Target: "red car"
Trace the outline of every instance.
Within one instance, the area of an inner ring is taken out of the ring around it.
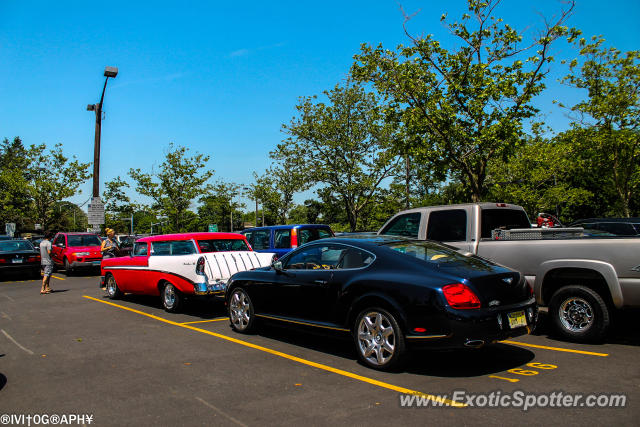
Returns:
[[[67,274],[72,274],[75,270],[83,268],[94,268],[99,267],[102,259],[102,254],[100,249],[102,241],[96,233],[89,233],[61,232],[56,234],[52,242],[51,257],[55,267],[64,268]]]
[[[185,298],[197,296],[223,296],[228,278],[237,272],[270,265],[273,255],[253,252],[243,235],[234,233],[186,233],[182,234],[162,235],[141,238],[134,243],[132,253],[128,256],[104,259],[101,264],[102,275],[101,286],[105,285],[108,296],[113,299],[118,298],[125,293],[130,293],[161,296],[164,308],[168,311],[178,311]]]

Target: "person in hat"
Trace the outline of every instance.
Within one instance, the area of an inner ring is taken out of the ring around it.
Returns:
[[[116,232],[110,228],[106,228],[105,230],[107,237],[101,244],[101,251],[103,259],[108,258],[116,257],[119,250],[118,244],[114,237]]]

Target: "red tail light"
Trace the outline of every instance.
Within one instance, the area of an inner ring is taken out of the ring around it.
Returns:
[[[200,275],[204,275],[204,271],[205,259],[204,257],[200,257],[197,262],[196,267],[196,274]]]
[[[527,288],[529,296],[533,296],[534,295],[534,291],[532,286],[528,283],[527,284]]]
[[[459,309],[473,309],[480,308],[481,304],[479,299],[476,295],[470,288],[463,284],[458,283],[449,285],[443,287],[443,293],[448,303],[452,308]]]
[[[294,227],[291,231],[291,248],[297,248],[298,246],[298,238],[297,229],[295,228]]]

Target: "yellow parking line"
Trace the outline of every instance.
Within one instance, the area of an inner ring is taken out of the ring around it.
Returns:
[[[63,278],[57,276],[51,275],[51,277],[59,280],[63,280],[63,281],[67,279]]]
[[[186,325],[199,323],[203,323],[221,321],[227,320],[230,318],[226,317],[221,317],[223,318],[216,318],[207,320],[197,321],[187,322],[179,323],[182,325]]]
[[[248,342],[185,324],[175,322],[150,314],[108,301],[105,301],[85,295],[82,297],[113,306],[145,316],[155,319],[162,322],[199,332],[251,348],[258,350],[290,360],[343,376],[388,389],[402,393],[408,394],[412,394],[423,397],[423,398],[455,407],[466,407],[464,403],[459,402],[397,386],[387,383],[322,364],[310,361],[275,350],[264,347]]]
[[[502,343],[511,344],[516,345],[543,349],[563,352],[567,352],[588,355],[603,357],[608,357],[610,354],[593,352],[563,348],[553,347],[538,345],[506,340],[500,342]]]

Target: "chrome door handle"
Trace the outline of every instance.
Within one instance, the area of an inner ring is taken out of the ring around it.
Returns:
[[[316,280],[313,282],[320,285],[324,285],[328,283],[327,281],[323,280]]]

